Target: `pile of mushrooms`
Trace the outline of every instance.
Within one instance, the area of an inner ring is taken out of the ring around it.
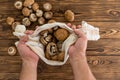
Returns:
[[[51,12],[52,8],[52,5],[49,3],[44,3],[43,5],[43,9],[40,9],[40,5],[36,2],[33,0],[25,0],[24,2],[20,1],[16,1],[14,4],[15,8],[19,10],[21,10],[22,14],[24,17],[21,21],[22,22],[16,22],[14,18],[12,17],[8,17],[6,20],[7,24],[11,26],[12,26],[13,31],[17,25],[22,24],[26,26],[26,27],[31,25],[32,23],[37,22],[39,26],[40,25],[44,24],[48,22],[48,23],[57,22],[54,20],[52,20],[53,14],[52,10]]]
[[[40,40],[39,41],[45,46],[44,53],[45,51],[45,56],[48,60],[63,61],[64,61],[64,56],[65,52],[63,51],[62,50],[62,45],[65,40],[66,40],[69,35],[69,33],[66,29],[62,28],[61,28],[58,26],[55,27],[51,29],[45,30],[41,32],[40,33]]]

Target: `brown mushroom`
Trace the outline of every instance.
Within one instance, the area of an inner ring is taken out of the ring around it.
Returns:
[[[46,37],[48,34],[48,30],[44,30],[40,32],[40,35]]]
[[[46,52],[45,55],[45,57],[49,60],[51,60],[51,58],[50,54]]]
[[[66,53],[62,52],[58,54],[58,61],[64,61],[64,58],[65,54]]]
[[[52,9],[52,5],[49,3],[44,3],[43,5],[43,9],[46,11],[50,11]]]
[[[14,31],[16,26],[22,24],[19,22],[13,22],[12,27],[12,28]]]
[[[35,11],[39,9],[39,4],[35,2],[32,6],[32,9]]]
[[[52,40],[52,35],[49,34],[46,38],[45,36],[45,40],[48,42],[51,42]]]
[[[6,21],[8,25],[13,25],[11,24],[15,21],[13,17],[8,17],[6,20]]]
[[[38,9],[37,11],[36,9],[36,16],[38,17],[42,17],[43,15],[43,11]]]
[[[66,20],[71,22],[74,21],[74,14],[71,10],[67,10],[67,12],[66,10],[64,16],[65,14],[65,18]]]
[[[49,27],[48,32],[52,34],[53,33],[53,29],[51,27],[50,29]]]
[[[54,36],[58,39],[56,40],[63,41],[66,39],[67,39],[67,38],[69,35],[69,33],[66,29],[62,28],[61,29],[57,29],[54,33]]]
[[[31,6],[35,1],[33,0],[25,0],[23,4],[25,7]]]
[[[34,22],[37,21],[37,17],[33,12],[32,15],[31,13],[29,17],[30,21]]]
[[[16,54],[17,52],[17,51],[16,47],[12,46],[8,48],[8,54],[12,56]]]
[[[62,46],[63,42],[62,41],[58,41],[60,42],[57,42],[57,46],[59,51],[62,51]]]
[[[44,46],[48,44],[48,43],[43,36],[40,36],[40,40],[39,40]]]
[[[14,4],[15,8],[20,10],[21,8],[22,10],[22,3],[23,5],[22,1],[16,1]]]
[[[53,16],[53,12],[49,11],[50,12],[46,12],[45,11],[44,16],[46,19],[51,19]]]
[[[45,23],[45,19],[42,17],[41,16],[38,20],[38,22],[40,25]]]
[[[29,18],[25,18],[22,20],[22,24],[26,26],[30,26],[31,22],[30,22]]]
[[[22,10],[22,14],[25,16],[29,16],[31,12],[27,7],[24,7]]]
[[[51,19],[51,20],[48,21],[48,23],[53,23],[57,21]]]
[[[48,45],[46,47],[46,51],[52,56],[57,55],[55,54],[59,54],[58,53],[57,45],[53,42],[52,42],[48,43]]]
[[[58,60],[58,56],[56,54],[55,56],[51,56],[51,60],[57,61]]]

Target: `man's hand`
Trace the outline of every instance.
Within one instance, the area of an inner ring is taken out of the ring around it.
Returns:
[[[25,32],[26,36],[22,37],[19,42],[17,48],[21,57],[23,61],[36,62],[38,62],[39,58],[37,54],[36,56],[36,53],[35,53],[24,43],[27,42],[28,38],[28,34],[29,35],[33,33],[33,31],[27,31]]]
[[[85,34],[81,32],[77,29],[81,27],[80,25],[76,26],[75,25],[71,25],[69,22],[67,25],[72,28],[78,37],[78,40],[74,43],[76,44],[71,45],[69,49],[69,53],[70,57],[72,57],[73,58],[78,56],[85,57],[86,50],[87,46],[87,39],[85,35],[83,35]]]

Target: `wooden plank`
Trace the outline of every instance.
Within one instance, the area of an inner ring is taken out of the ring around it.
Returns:
[[[120,66],[120,56],[88,56],[88,62],[91,68],[97,79],[98,80],[105,80],[103,79],[110,80],[108,79],[113,80],[119,80],[120,70],[120,68],[117,66]],[[44,63],[45,62],[40,61],[39,63],[38,70],[38,80],[41,79],[49,80],[54,79],[52,80],[59,79],[57,80],[62,79],[60,80],[64,79],[71,80],[73,79],[73,76],[70,64],[69,65],[69,61],[64,65],[63,66],[55,67],[49,66]],[[21,67],[21,62],[19,58],[20,57],[13,57],[15,58],[7,56],[5,57],[0,57],[0,67],[1,65],[0,69],[1,73],[0,71],[0,78],[1,80],[3,79],[7,80],[9,77],[9,79],[13,78],[14,79],[18,79],[18,75],[20,75],[17,73],[20,73]],[[8,75],[7,79],[6,77],[5,79],[5,75]],[[1,60],[3,60],[2,62],[1,64]],[[14,74],[12,75],[9,74]],[[7,66],[8,65],[10,66]]]

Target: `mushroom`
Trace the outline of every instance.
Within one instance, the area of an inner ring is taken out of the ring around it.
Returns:
[[[40,25],[45,23],[45,19],[42,17],[41,16],[38,20],[38,22]]]
[[[14,31],[16,26],[22,24],[19,22],[13,22],[12,27],[12,28]]]
[[[52,5],[49,3],[44,3],[43,6],[44,11],[50,11],[52,9]]]
[[[38,17],[42,17],[43,15],[43,11],[38,9],[37,11],[36,9],[36,16]]]
[[[48,43],[48,45],[46,47],[46,52],[50,54],[52,56],[57,55],[55,54],[59,54],[58,53],[57,45],[53,42],[52,42]]]
[[[58,61],[64,61],[64,57],[65,53],[64,52],[60,52],[58,55]]]
[[[22,10],[22,14],[25,16],[29,16],[31,12],[27,7],[24,7]]]
[[[66,39],[67,39],[68,35],[69,37],[69,33],[66,29],[62,28],[59,28],[61,29],[57,29],[54,33],[54,36],[58,39],[56,40],[63,41]]]
[[[12,56],[16,54],[17,52],[16,47],[12,46],[8,48],[8,54]]]
[[[51,58],[50,54],[46,52],[45,55],[45,57],[49,60],[51,60]]]
[[[45,39],[47,42],[51,42],[52,40],[52,35],[47,35],[49,36],[45,37]]]
[[[35,11],[39,9],[39,4],[35,2],[32,6],[32,9]]]
[[[53,29],[51,27],[50,29],[49,27],[48,32],[52,34],[53,33]]]
[[[56,21],[52,19],[48,21],[48,23],[52,23],[56,22]]]
[[[44,31],[40,32],[40,35],[44,37],[46,37],[48,34],[48,30],[42,30]]]
[[[22,10],[22,5],[23,5],[22,1],[16,1],[14,4],[15,8],[20,10],[21,8]]]
[[[39,41],[44,45],[47,45],[48,43],[43,36],[41,36]]]
[[[32,15],[31,13],[29,17],[30,21],[34,22],[37,21],[37,17],[33,12]]]
[[[25,0],[23,4],[25,7],[31,6],[35,1],[33,0]]]
[[[49,11],[50,12],[46,12],[45,11],[44,16],[46,19],[51,19],[53,16],[53,12]]]
[[[13,17],[8,17],[6,20],[6,21],[8,25],[13,25],[11,24],[15,21]]]
[[[71,10],[67,10],[66,12],[65,10],[64,16],[65,14],[65,19],[71,22],[74,21],[74,14]]]
[[[22,20],[22,24],[26,26],[30,26],[31,22],[30,22],[29,18],[25,18]]]
[[[51,60],[57,61],[58,60],[58,56],[56,54],[55,56],[51,56]]]
[[[57,46],[59,51],[62,51],[62,46],[63,42],[62,41],[58,41],[60,42],[57,42]]]

